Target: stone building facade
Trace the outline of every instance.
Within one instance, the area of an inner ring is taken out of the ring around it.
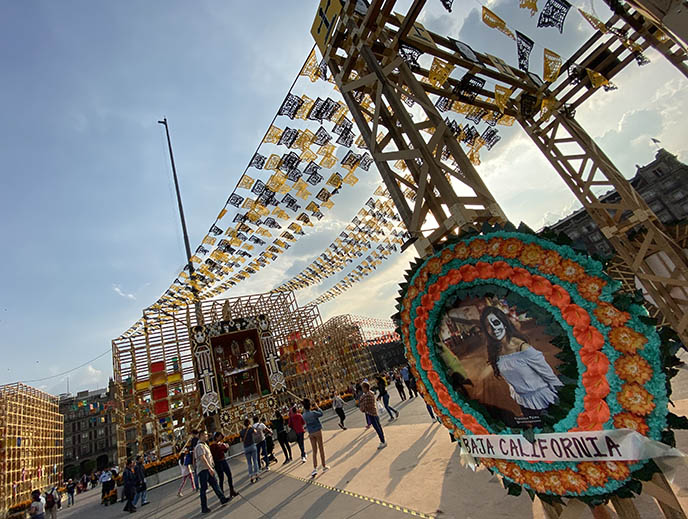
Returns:
[[[78,477],[82,474],[112,466],[117,463],[117,443],[116,426],[114,418],[113,385],[112,380],[108,388],[80,392],[74,395],[68,394],[60,395],[59,405],[60,413],[64,415],[64,471],[66,477]]]
[[[677,157],[664,149],[658,149],[654,161],[644,166],[637,166],[636,174],[630,181],[633,186],[664,224],[679,222],[688,218],[688,165],[680,162]],[[563,233],[573,241],[583,245],[589,253],[607,257],[613,254],[612,248],[595,223],[584,209],[579,209],[556,223],[546,227],[550,230]],[[619,196],[613,191],[606,194],[602,199],[606,201],[612,201]]]

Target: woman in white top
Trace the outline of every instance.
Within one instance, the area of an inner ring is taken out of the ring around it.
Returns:
[[[521,408],[524,416],[541,416],[548,407],[558,401],[557,388],[563,385],[545,359],[543,353],[527,343],[527,338],[515,328],[508,317],[499,308],[488,306],[482,311],[480,320],[483,330],[487,337],[488,360],[496,377],[504,379],[509,386],[511,396]]]

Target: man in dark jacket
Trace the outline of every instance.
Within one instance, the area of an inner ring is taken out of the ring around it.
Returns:
[[[145,477],[145,468],[143,464],[142,456],[136,456],[136,463],[134,468],[134,472],[136,477],[136,495],[133,502],[133,504],[135,507],[141,497],[141,506],[149,504],[149,502],[147,499],[147,487]]]
[[[124,496],[127,501],[123,510],[132,513],[136,511],[136,507],[133,505],[133,501],[136,495],[136,476],[133,469],[133,461],[128,458],[123,475]]]

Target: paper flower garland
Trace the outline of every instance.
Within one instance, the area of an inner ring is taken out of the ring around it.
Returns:
[[[447,370],[435,345],[436,333],[450,301],[507,293],[519,299],[519,307],[527,305],[528,313],[547,316],[553,329],[559,330],[557,339],[567,359],[559,368],[574,380],[570,399],[561,398],[557,421],[535,428],[534,432],[561,432],[629,428],[655,440],[662,440],[667,424],[667,385],[663,365],[667,353],[660,350],[660,338],[643,307],[624,300],[617,291],[619,285],[605,274],[601,263],[564,245],[524,232],[512,230],[492,230],[483,234],[464,237],[417,264],[402,286],[398,317],[411,368],[426,389],[425,394],[445,425],[458,434],[495,434],[516,432],[486,413],[479,403],[455,388],[447,376]],[[481,462],[516,487],[521,485],[532,494],[569,497],[627,495],[635,473],[651,462],[546,462],[510,461],[481,458]]]

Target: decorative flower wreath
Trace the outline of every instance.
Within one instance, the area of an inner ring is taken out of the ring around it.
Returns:
[[[399,303],[401,331],[411,368],[426,390],[424,396],[454,435],[518,433],[487,414],[479,403],[454,389],[435,345],[436,332],[449,303],[473,297],[489,296],[517,298],[519,308],[548,322],[548,333],[555,333],[553,343],[562,348],[560,371],[575,383],[559,391],[560,402],[550,414],[558,418],[533,429],[534,433],[579,431],[628,428],[648,437],[673,445],[673,435],[666,426],[682,427],[684,421],[668,413],[668,377],[675,375],[677,341],[660,335],[637,298],[618,292],[619,284],[604,273],[602,263],[572,249],[510,226],[507,230],[494,230],[463,237],[413,266],[401,288]],[[578,497],[592,504],[608,498],[611,493],[627,498],[640,490],[640,481],[649,479],[657,469],[653,461],[623,462],[554,462],[510,461],[481,458],[481,462],[493,472],[503,476],[509,493],[519,495],[523,486],[532,497],[536,494],[546,501],[556,500],[553,496]]]

